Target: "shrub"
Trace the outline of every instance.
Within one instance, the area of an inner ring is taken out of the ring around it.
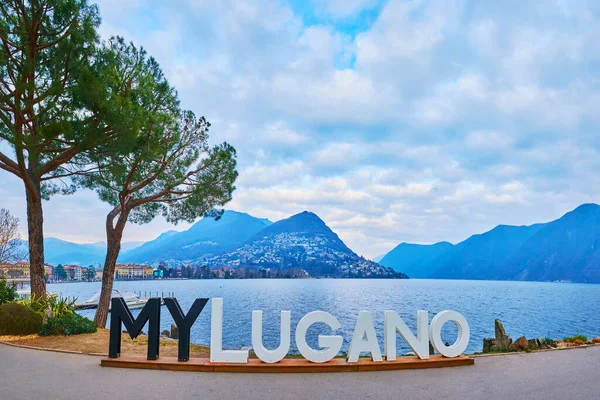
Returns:
[[[47,306],[51,311],[53,317],[62,318],[71,315],[75,314],[75,304],[76,300],[70,301],[64,298],[60,297],[61,298],[54,296],[49,298],[47,302]]]
[[[36,333],[42,325],[42,316],[32,311],[23,305],[15,303],[8,303],[0,306],[0,335],[27,335]]]
[[[600,337],[599,337],[592,339],[592,343],[595,344],[600,344]]]
[[[47,310],[49,309],[51,313],[51,316],[60,318],[75,314],[75,300],[70,301],[64,298],[55,296],[50,296],[46,299],[38,298],[33,296],[27,297],[18,302],[40,315],[45,316]]]
[[[18,297],[16,286],[13,282],[12,284],[7,283],[5,277],[0,277],[0,305],[12,302],[14,302]]]
[[[25,297],[17,302],[19,304],[40,315],[43,317],[47,307],[46,302],[43,298],[37,298],[33,293],[31,296]]]
[[[580,341],[584,344],[588,341],[587,337],[582,335],[578,335],[576,336],[564,338],[563,342],[564,341],[566,343],[576,343],[574,342]]]
[[[96,324],[92,321],[78,314],[72,314],[61,317],[50,317],[46,323],[39,329],[39,334],[42,336],[53,336],[62,335],[66,336],[96,332],[97,328]]]

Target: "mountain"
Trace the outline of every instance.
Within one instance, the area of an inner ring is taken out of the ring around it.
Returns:
[[[548,223],[534,235],[529,238],[505,263],[504,267],[513,280],[550,281],[567,280],[577,282],[600,282],[600,206],[593,204],[584,204],[555,221]]]
[[[236,249],[211,257],[207,257],[203,261],[212,267],[218,267],[227,266],[235,269],[240,267],[282,269],[300,268],[305,270],[312,276],[337,277],[397,277],[406,278],[406,276],[359,256],[347,247],[339,237],[315,214],[311,212],[305,211],[291,217],[272,224],[259,232]]]
[[[128,242],[125,242],[121,243],[121,251],[125,252],[126,251],[132,250],[139,247],[145,243],[147,243],[143,241],[132,241]],[[107,245],[103,242],[102,241],[103,246],[106,246]]]
[[[509,279],[504,267],[506,260],[528,239],[545,225],[543,223],[529,226],[516,226],[500,225],[485,233],[474,235],[457,245],[439,261],[437,271],[433,265],[432,274],[435,278],[450,279]]]
[[[555,221],[527,226],[516,226],[500,225],[485,233],[473,235],[464,241],[453,246],[445,242],[429,245],[401,244],[387,254],[381,261],[382,265],[406,272],[411,277],[450,279],[522,280],[545,281],[600,282],[600,206],[596,204],[584,204]]]
[[[447,242],[442,242],[429,245],[425,245],[405,243],[400,244],[383,256],[379,263],[384,266],[392,268],[397,271],[401,271],[413,278],[426,278],[432,273],[431,266],[438,265],[451,250],[454,246]]]
[[[213,254],[234,249],[260,231],[271,224],[270,220],[257,218],[244,213],[227,210],[217,222],[212,218],[203,218],[187,230],[182,232],[174,231],[169,231],[162,234],[157,238],[121,255],[118,261],[127,262],[139,262],[155,264],[162,261],[178,262],[195,260]]]
[[[105,259],[106,251],[106,242],[99,242],[87,244],[83,244],[75,243],[51,237],[44,238],[44,244],[45,262],[53,265],[60,264],[66,265],[71,264],[86,266],[91,265],[103,264]],[[121,248],[135,248],[143,242],[123,242]],[[28,241],[22,241],[22,246],[25,252],[27,251]]]
[[[386,254],[386,253],[382,254],[376,256],[371,259],[374,263],[375,262],[379,263],[383,258]]]

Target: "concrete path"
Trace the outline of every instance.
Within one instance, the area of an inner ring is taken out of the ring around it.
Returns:
[[[0,399],[7,400],[38,399],[115,400],[119,399],[140,400],[160,399],[165,400],[194,398],[201,399],[434,399],[507,399],[511,400],[530,399],[600,399],[600,347],[562,351],[478,358],[475,366],[425,370],[319,374],[238,374],[154,371],[101,368],[99,357],[64,354],[15,348],[0,344]]]

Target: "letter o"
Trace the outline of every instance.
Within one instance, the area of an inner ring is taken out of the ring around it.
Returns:
[[[446,310],[439,313],[432,319],[430,327],[430,339],[435,350],[444,356],[450,358],[456,357],[462,354],[468,346],[470,338],[470,329],[466,319],[463,315],[455,311],[450,311]],[[450,321],[454,322],[457,325],[458,333],[456,342],[450,346],[446,346],[441,337],[441,330],[445,323]]]
[[[324,323],[334,330],[340,329],[341,325],[337,319],[329,313],[322,311],[314,311],[305,315],[299,322],[296,329],[296,341],[297,347],[303,357],[312,362],[317,363],[321,363],[328,362],[336,356],[342,347],[343,341],[343,337],[338,335],[319,335],[318,340],[318,345],[324,349],[320,350],[316,350],[310,347],[306,341],[306,334],[308,329],[312,324],[320,322]]]

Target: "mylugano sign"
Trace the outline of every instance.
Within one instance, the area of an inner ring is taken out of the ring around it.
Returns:
[[[416,337],[396,311],[384,311],[384,352],[388,361],[396,360],[396,337],[398,333],[420,359],[429,359],[429,343],[443,356],[451,358],[458,357],[466,350],[470,337],[469,326],[465,317],[456,311],[443,311],[434,316],[430,325],[427,311],[417,311],[417,332]],[[118,358],[120,354],[122,325],[133,340],[141,333],[143,327],[148,323],[148,339],[147,360],[155,360],[159,358],[161,301],[157,298],[150,299],[135,319],[122,298],[113,298],[111,310],[109,358]],[[312,348],[306,341],[306,334],[310,326],[316,323],[324,323],[334,332],[342,326],[332,314],[322,311],[314,311],[305,315],[296,326],[295,339],[297,348],[304,358],[315,363],[325,363],[334,358],[340,351],[343,344],[343,337],[339,335],[319,335],[318,340],[319,349]],[[280,345],[275,349],[267,349],[262,342],[262,330],[263,320],[262,311],[256,309],[252,314],[252,347],[258,358],[265,363],[278,363],[288,354],[291,344],[291,311],[281,311],[280,328]],[[371,313],[367,311],[360,311],[356,322],[347,357],[348,362],[357,362],[361,353],[369,353],[373,361],[384,361],[376,334]],[[224,350],[222,344],[223,322],[223,298],[213,298],[211,304],[211,323],[210,362],[221,363],[247,363],[249,350]],[[196,299],[188,312],[184,314],[176,298],[166,298],[164,301],[179,330],[178,360],[184,362],[189,360],[190,335],[191,328],[209,300],[205,298]],[[442,327],[448,322],[454,322],[458,328],[456,343],[447,346],[441,338]]]

